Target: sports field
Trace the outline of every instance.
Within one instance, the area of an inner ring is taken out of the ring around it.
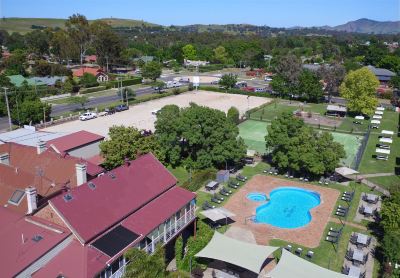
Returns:
[[[267,134],[267,123],[262,121],[248,120],[239,125],[239,135],[243,138],[245,143],[249,149],[254,150],[260,153],[266,153],[265,138]],[[361,144],[362,137],[349,134],[340,133],[334,132],[330,132],[333,136],[335,141],[343,144],[346,152],[346,158],[342,160],[342,164],[347,166],[351,166],[354,160],[358,150]]]

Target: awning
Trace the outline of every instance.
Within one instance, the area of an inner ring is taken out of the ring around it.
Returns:
[[[390,150],[386,149],[378,148],[376,148],[376,153],[389,155],[390,154]]]
[[[355,119],[358,120],[364,120],[365,119],[364,116],[356,116]]]
[[[379,142],[382,143],[388,143],[390,144],[394,141],[390,138],[385,138],[383,137],[379,139]]]
[[[220,207],[220,208],[211,209],[202,211],[200,213],[206,217],[214,222],[224,219],[229,218],[236,216],[235,214],[224,208]]]
[[[378,115],[373,115],[373,119],[382,119],[382,116]]]
[[[264,263],[271,254],[278,249],[278,247],[264,246],[240,241],[226,236],[217,232],[215,232],[210,242],[200,252],[195,255],[195,257],[200,257],[218,260],[233,264],[240,267],[247,269],[257,274],[259,274]]]
[[[335,172],[342,176],[345,176],[343,177],[350,175],[356,174],[360,173],[350,168],[346,167],[338,167],[340,168],[335,168]]]
[[[380,111],[384,111],[386,109],[383,107],[377,107],[376,110]]]
[[[379,124],[382,123],[378,120],[371,120],[371,124]]]
[[[392,131],[386,130],[382,130],[381,133],[383,135],[390,135],[390,136],[394,135],[394,132]]]
[[[294,278],[292,277],[301,278],[344,278],[349,276],[336,272],[332,271],[305,260],[299,257],[284,249],[282,249],[282,255],[276,267],[271,271],[267,275],[267,277],[274,278]]]
[[[375,114],[378,115],[383,115],[383,112],[381,111],[375,111]]]

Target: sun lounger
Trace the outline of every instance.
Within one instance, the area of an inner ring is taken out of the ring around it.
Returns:
[[[301,256],[302,254],[302,250],[303,252],[302,248],[297,248],[295,252],[296,255]]]
[[[306,255],[310,260],[313,258],[314,254],[314,252],[310,250],[309,250]]]
[[[232,194],[232,190],[228,189],[225,187],[221,188],[230,194]]]
[[[324,182],[324,178],[322,176],[319,180],[319,184],[323,184]]]
[[[208,201],[205,201],[204,204],[206,206],[210,209],[214,209],[215,207],[215,206],[208,203]]]
[[[223,201],[224,199],[224,197],[217,195],[219,194],[214,194],[214,198],[219,199],[217,200]]]
[[[337,243],[338,239],[339,238],[335,237],[327,236],[325,240],[332,243]]]
[[[248,178],[244,176],[239,174],[239,175],[236,176],[236,179],[240,181],[245,182],[247,179]]]
[[[238,185],[230,183],[228,183],[228,185],[230,188],[237,189],[238,187]]]
[[[341,232],[342,229],[336,229],[332,227],[330,227],[329,231],[335,232],[339,233],[337,232]]]
[[[288,245],[284,248],[288,251],[291,252],[292,248],[292,246],[290,245]]]
[[[222,189],[219,191],[219,195],[220,194],[224,196],[229,196],[230,194]]]
[[[211,203],[212,202],[220,204],[221,202],[221,201],[214,197],[212,197],[211,199]]]
[[[269,173],[270,169],[271,168],[265,168],[267,169],[263,170],[263,173]]]

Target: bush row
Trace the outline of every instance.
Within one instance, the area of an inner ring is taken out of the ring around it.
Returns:
[[[136,77],[131,79],[122,80],[122,86],[128,86],[140,84],[142,83],[142,78],[140,77]],[[119,82],[119,85],[121,81],[115,80],[111,81],[110,81],[106,84],[107,88],[110,88],[117,87]]]
[[[199,68],[199,72],[202,72],[215,71],[224,69],[224,65],[222,64],[209,64],[211,65],[204,66],[200,66]]]
[[[200,170],[194,173],[192,177],[191,181],[187,181],[183,183],[181,187],[182,187],[190,191],[194,192],[200,189],[206,182],[210,180],[215,179],[216,171],[215,169],[203,169],[205,170]]]
[[[107,89],[107,87],[105,86],[99,86],[95,87],[82,89],[78,92],[81,94],[85,94],[94,92],[103,91]]]
[[[265,97],[271,98],[272,96],[269,94],[265,92],[249,92],[238,89],[235,88],[226,90],[222,88],[211,86],[200,86],[199,89],[210,91],[225,93],[233,94],[237,94],[250,96]]]

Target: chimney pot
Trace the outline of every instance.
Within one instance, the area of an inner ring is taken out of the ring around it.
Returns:
[[[35,187],[29,186],[31,187],[26,188],[25,190],[27,198],[28,208],[28,209],[27,213],[30,214],[37,209],[37,191]]]
[[[76,170],[77,186],[79,186],[87,182],[87,172],[86,165],[84,164],[76,164]]]
[[[0,154],[0,163],[3,164],[8,165],[10,164],[10,160],[9,157],[10,159],[9,153],[2,153],[4,154]]]

